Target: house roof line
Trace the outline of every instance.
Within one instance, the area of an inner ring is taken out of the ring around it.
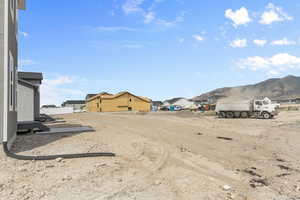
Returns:
[[[102,92],[86,100],[87,102],[95,99],[104,95],[112,95],[106,92]]]
[[[124,92],[120,92],[114,95],[112,95],[107,93],[105,93],[109,95],[101,94],[101,93],[96,96],[93,97],[87,100],[87,101],[91,101],[95,99],[101,97],[99,98],[106,99],[113,99],[121,96],[125,94],[129,94],[143,101],[150,103],[151,101],[151,100],[145,97],[137,96],[129,92],[125,91]]]
[[[38,86],[34,84],[32,84],[32,83],[22,79],[18,79],[18,83],[23,84],[21,85],[25,85],[31,87],[35,89],[39,87],[40,86]]]

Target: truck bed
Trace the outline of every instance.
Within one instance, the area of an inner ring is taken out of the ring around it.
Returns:
[[[250,100],[242,100],[238,101],[222,101],[217,103],[216,106],[216,112],[225,111],[251,111],[252,109],[252,101]]]

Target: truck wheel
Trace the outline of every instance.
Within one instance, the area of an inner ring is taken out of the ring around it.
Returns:
[[[240,118],[240,112],[234,112],[234,117],[236,118]]]
[[[225,112],[220,112],[219,115],[220,118],[225,118],[226,116]]]
[[[233,112],[227,112],[226,115],[227,118],[233,118],[234,116]]]
[[[248,118],[248,113],[246,112],[242,112],[241,115],[242,118]]]
[[[271,115],[267,112],[263,112],[262,115],[264,119],[270,119],[271,117]]]

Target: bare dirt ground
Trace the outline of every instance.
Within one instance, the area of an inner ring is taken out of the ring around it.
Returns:
[[[61,116],[70,124],[91,125],[97,131],[73,134],[19,136],[13,148],[14,152],[27,155],[43,155],[67,153],[98,152],[114,152],[118,156],[66,160],[42,161],[20,161],[0,156],[0,199],[41,199],[50,200],[54,199],[117,200],[135,199],[140,200],[216,200],[233,199],[242,200],[295,199],[300,197],[300,111],[295,111],[281,112],[275,119],[269,120],[245,119],[217,119],[216,117],[184,112],[174,113],[151,113],[147,114],[121,113],[90,113],[74,114]]]

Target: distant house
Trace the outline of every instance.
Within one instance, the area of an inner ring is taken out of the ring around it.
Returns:
[[[37,120],[40,116],[40,89],[39,89],[43,79],[42,73],[30,72],[18,72],[17,99],[18,99],[17,104],[18,113],[17,116],[18,121],[33,121]]]
[[[153,106],[159,107],[163,105],[163,102],[161,101],[152,101],[151,104]]]
[[[162,107],[163,103],[164,102],[158,101],[152,101],[151,104],[151,110],[153,111],[157,111]]]
[[[55,105],[44,105],[40,108],[57,108],[57,106]]]
[[[125,91],[126,92],[121,92],[114,95],[106,93],[101,93],[87,100],[87,110],[90,112],[108,112],[127,111],[134,111],[149,112],[151,108],[151,100],[147,98],[138,96],[135,95]]]
[[[60,106],[65,107],[71,107],[75,110],[74,111],[78,110],[82,110],[84,109],[86,105],[86,101],[84,100],[69,100],[67,101],[66,101]]]

